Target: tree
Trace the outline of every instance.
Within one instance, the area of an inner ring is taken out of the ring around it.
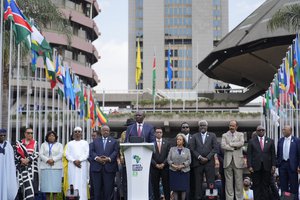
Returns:
[[[294,4],[285,6],[277,11],[272,17],[268,23],[268,30],[269,28],[272,32],[273,31],[279,28],[283,28],[289,31],[297,32],[300,31],[300,4],[298,3],[296,4]]]
[[[34,20],[34,22],[41,30],[46,29],[49,25],[51,23],[55,24],[55,31],[61,32],[67,37],[70,42],[71,40],[71,30],[69,24],[69,19],[64,17],[59,8],[54,5],[51,0],[27,0],[25,1],[19,1],[17,2],[24,15]],[[9,37],[9,27],[7,24],[5,27],[4,40],[4,44],[3,48],[4,52],[3,61],[3,73],[2,71],[3,83],[2,85],[3,89],[2,100],[1,127],[7,127],[7,119],[8,109],[12,104],[12,102],[8,102],[9,80]],[[25,51],[22,49],[22,55],[25,55]],[[12,66],[15,66],[15,63],[12,63]],[[26,49],[27,54],[30,52]],[[27,61],[28,64],[31,61]],[[14,45],[14,50],[16,49]],[[28,56],[25,58],[28,59]],[[12,53],[15,54],[15,52]]]

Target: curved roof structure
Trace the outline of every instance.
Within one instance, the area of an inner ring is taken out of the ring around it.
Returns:
[[[210,54],[202,61],[198,64],[198,68],[209,77],[249,88],[248,93],[241,102],[248,102],[260,95],[267,89],[282,61],[285,56],[288,47],[292,42],[295,37],[295,33],[289,32],[283,29],[278,29],[274,31],[268,30],[267,23],[276,11],[284,6],[300,2],[297,0],[267,0],[241,23],[221,40]]]

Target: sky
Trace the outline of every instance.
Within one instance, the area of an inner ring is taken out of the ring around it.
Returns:
[[[128,64],[128,0],[97,0],[101,11],[95,19],[99,30],[101,34],[97,40],[93,43],[97,49],[99,54],[101,57],[98,62],[92,66],[101,82],[94,88],[97,92],[108,91],[126,91],[128,88],[128,72],[127,68]],[[229,30],[231,30],[241,22],[266,0],[229,0]]]

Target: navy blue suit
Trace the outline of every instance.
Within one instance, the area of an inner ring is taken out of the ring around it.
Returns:
[[[143,123],[143,127],[142,129],[141,136],[144,137],[144,142],[146,142],[151,143],[155,141],[155,138],[154,129],[152,125],[145,123]],[[137,129],[137,123],[136,123],[128,127],[127,126],[126,135],[125,141],[128,142],[129,142],[129,137],[132,136],[138,136]]]
[[[280,138],[278,142],[277,151],[277,164],[279,171],[280,182],[280,186],[282,193],[285,191],[290,192],[294,194],[296,194],[297,197],[294,199],[298,199],[298,178],[297,168],[300,167],[300,140],[293,136],[291,138],[289,156],[288,162],[283,159],[283,151],[284,137]]]
[[[107,200],[111,199],[113,192],[115,175],[118,170],[117,160],[117,156],[119,151],[119,143],[113,138],[109,136],[106,143],[105,150],[104,148],[103,141],[102,137],[95,139],[93,143],[91,143],[90,148],[90,154],[89,158],[90,162],[90,168],[93,179],[94,189],[94,199],[101,200]],[[94,159],[101,156],[105,156],[110,158],[110,162],[104,163],[106,164],[101,164]]]

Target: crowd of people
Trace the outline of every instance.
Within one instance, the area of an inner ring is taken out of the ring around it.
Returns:
[[[227,200],[279,200],[279,190],[281,195],[298,200],[298,173],[300,173],[300,140],[292,135],[292,128],[289,124],[283,127],[283,137],[275,144],[273,140],[266,135],[265,127],[258,125],[252,137],[248,142],[247,151],[243,151],[245,145],[244,134],[238,131],[238,122],[234,120],[229,122],[229,130],[222,135],[221,143],[217,141],[216,134],[208,131],[208,123],[205,119],[198,122],[198,132],[191,135],[189,124],[184,121],[181,125],[181,129],[174,139],[163,138],[163,129],[144,122],[145,114],[141,111],[137,111],[134,118],[126,121],[127,130],[122,133],[119,140],[111,136],[109,126],[102,125],[100,132],[94,131],[92,135],[93,141],[89,144],[86,140],[82,139],[83,131],[81,127],[75,127],[70,141],[64,146],[57,141],[57,134],[53,131],[49,131],[46,135],[44,143],[39,147],[33,137],[33,128],[26,128],[24,133],[25,138],[12,145],[6,140],[6,129],[0,129],[0,199],[7,200],[21,199],[34,200],[38,192],[46,193],[46,199],[57,199],[57,194],[63,192],[67,196],[70,192],[70,187],[79,193],[80,200],[92,199],[97,200],[105,200],[121,198],[127,200],[127,192],[126,169],[124,154],[120,148],[120,143],[131,142],[132,137],[141,137],[145,142],[154,143],[155,150],[152,155],[149,180],[149,199],[162,200],[178,199],[203,200],[207,199],[207,188],[218,190],[216,199]],[[276,182],[274,178],[276,168],[278,169],[280,183]],[[251,179],[243,174],[246,166],[250,174]],[[245,154],[247,158],[247,167],[244,160]],[[277,156],[275,150],[277,144]]]

